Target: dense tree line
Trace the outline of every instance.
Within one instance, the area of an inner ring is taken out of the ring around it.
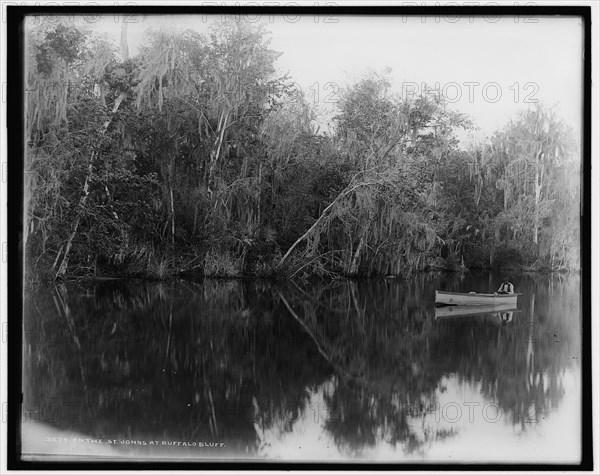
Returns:
[[[138,55],[130,57],[124,28],[120,48],[72,22],[35,25],[27,33],[26,102],[25,211],[22,236],[30,280],[106,275],[162,277],[186,272],[215,276],[403,275],[425,269],[514,266],[577,270],[579,266],[580,157],[572,131],[548,108],[533,106],[479,145],[462,146],[457,137],[458,130],[476,127],[467,117],[450,109],[441,97],[427,96],[408,98],[395,95],[390,74],[371,74],[343,90],[332,133],[322,134],[315,128],[314,111],[287,76],[276,75],[278,53],[269,48],[268,32],[243,22],[216,23],[208,36],[192,31],[150,31]]]

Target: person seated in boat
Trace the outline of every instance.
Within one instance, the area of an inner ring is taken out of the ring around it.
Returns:
[[[514,294],[514,287],[512,283],[510,283],[509,278],[507,277],[506,276],[503,282],[496,293],[499,294]]]

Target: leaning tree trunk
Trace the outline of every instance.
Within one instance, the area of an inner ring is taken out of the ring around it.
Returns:
[[[170,178],[169,181],[170,202],[171,222],[171,241],[174,246],[175,243],[175,220],[174,201],[173,188],[172,183]]]
[[[69,255],[72,245],[74,239],[77,234],[79,225],[89,197],[89,188],[93,170],[93,164],[97,155],[96,151],[93,151],[88,166],[88,172],[85,179],[81,197],[77,207],[78,208],[76,217],[71,227],[71,232],[65,246],[61,262],[55,275],[55,280],[64,275],[68,266],[69,259]],[[126,95],[123,91],[117,98],[113,107],[111,116],[104,124],[101,133],[102,137],[105,134],[112,119],[116,113]],[[58,262],[58,256],[57,258],[56,263]]]
[[[77,216],[71,227],[71,232],[67,241],[61,263],[55,275],[54,279],[64,276],[69,263],[69,255],[72,245],[74,239],[77,234],[79,225],[88,200],[90,182],[93,172],[93,164],[97,155],[96,151],[93,151],[89,161],[87,174],[84,184],[81,197],[78,204]],[[122,102],[126,96],[126,92],[121,92],[115,101],[111,115],[108,120],[104,123],[101,132],[101,136],[104,136],[114,116],[117,112]],[[129,59],[129,54],[127,36],[127,23],[123,22],[121,28],[121,50],[123,62]],[[56,264],[60,256],[60,250],[54,263]]]
[[[128,39],[127,40],[128,33],[127,31],[128,27],[128,23],[124,18],[121,27],[121,50],[122,60],[126,62],[129,58]]]
[[[368,222],[364,228],[360,238],[359,243],[354,254],[349,271],[349,275],[353,276],[357,275],[359,270],[361,253],[365,245],[367,239],[369,228],[371,224],[372,220],[370,218]]]
[[[542,165],[538,162],[543,155],[540,151],[536,165],[535,182],[535,198],[534,221],[534,229],[533,240],[534,244],[538,244],[539,221],[541,194],[541,192],[543,181],[544,170]]]
[[[371,181],[361,182],[354,184],[351,180],[351,183],[339,193],[337,197],[325,208],[319,217],[315,222],[301,237],[297,239],[284,255],[279,262],[278,267],[281,267],[288,258],[294,249],[302,242],[308,238],[314,233],[318,231],[320,225],[330,213],[337,203],[338,203],[344,198],[357,189],[363,186],[371,186],[377,184],[379,181]]]
[[[207,185],[209,198],[212,202],[213,190],[216,171],[220,156],[223,143],[224,142],[225,132],[228,126],[228,122],[230,114],[229,110],[222,113],[218,124],[217,135],[214,146],[214,150],[211,152],[207,180]]]

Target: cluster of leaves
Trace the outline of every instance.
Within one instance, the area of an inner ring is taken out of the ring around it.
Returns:
[[[46,76],[50,75],[58,60],[61,59],[67,64],[72,64],[82,55],[83,51],[81,46],[85,38],[85,32],[77,28],[71,28],[60,23],[55,29],[48,31],[42,44],[37,45],[36,59],[37,63],[37,71],[41,74]]]

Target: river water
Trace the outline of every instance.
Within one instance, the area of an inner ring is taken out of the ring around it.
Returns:
[[[160,283],[124,281],[58,286],[26,295],[24,316],[22,450],[27,459],[84,457],[138,459],[226,459],[403,462],[580,462],[581,387],[580,365],[581,343],[580,277],[576,275],[517,274],[510,277],[520,295],[516,310],[467,314],[443,312],[434,308],[434,290],[492,292],[501,284],[501,275],[474,272],[463,274],[420,274],[413,278],[278,284],[257,280],[213,280]]]

